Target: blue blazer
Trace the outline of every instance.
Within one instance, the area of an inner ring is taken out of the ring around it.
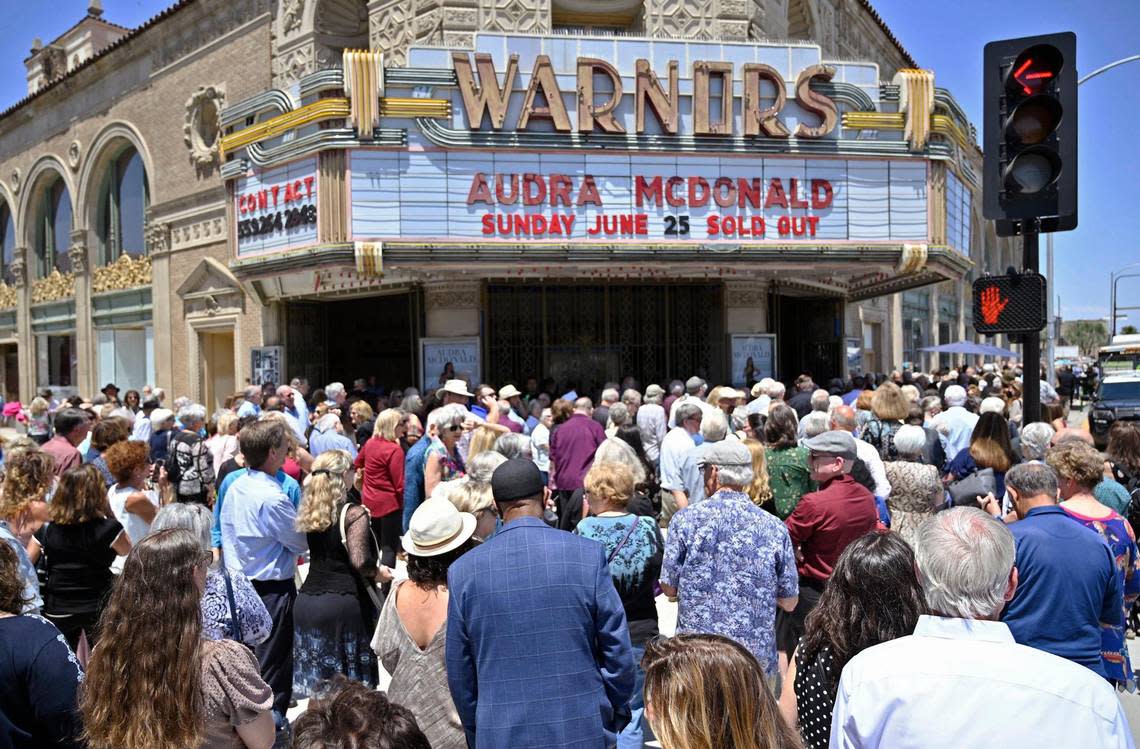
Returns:
[[[470,746],[485,749],[549,749],[569,747],[595,748],[616,746],[616,734],[627,723],[634,682],[634,664],[624,609],[609,572],[603,545],[548,526],[538,518],[525,518],[510,522],[484,544],[458,558],[450,567],[446,654],[449,687]]]

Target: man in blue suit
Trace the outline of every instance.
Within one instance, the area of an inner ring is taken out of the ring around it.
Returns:
[[[610,574],[603,545],[550,527],[543,521],[544,483],[536,465],[529,459],[511,459],[498,467],[492,477],[492,490],[504,527],[485,544],[463,555],[450,566],[446,653],[449,687],[470,746],[485,749],[539,749],[616,747],[616,735],[627,722],[634,681],[634,665],[624,610]]]

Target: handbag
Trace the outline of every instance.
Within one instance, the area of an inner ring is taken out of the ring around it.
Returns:
[[[378,611],[383,609],[385,597],[378,583],[362,579],[367,593]],[[347,553],[351,556],[347,546],[346,525],[346,518],[349,504],[345,503],[341,508],[339,514],[339,530],[341,543]],[[370,525],[367,530],[372,542],[376,560],[379,566],[381,557],[379,545]]]
[[[965,506],[970,507],[977,507],[977,498],[996,491],[996,478],[992,468],[984,468],[951,483],[947,488],[950,495],[950,507],[957,507]]]

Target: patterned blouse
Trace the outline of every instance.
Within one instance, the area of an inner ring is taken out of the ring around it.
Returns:
[[[250,647],[254,647],[264,642],[271,633],[273,622],[262,600],[246,577],[239,572],[229,571],[239,626],[239,641]],[[224,575],[221,571],[212,569],[208,572],[205,590],[201,601],[202,637],[209,640],[233,639],[232,614]]]
[[[765,454],[769,479],[769,487],[774,499],[775,513],[782,520],[787,519],[804,494],[814,491],[817,487],[810,477],[810,469],[808,463],[809,451],[801,446],[781,449],[766,448]]]
[[[887,479],[891,486],[891,492],[887,499],[887,504],[891,514],[891,529],[897,532],[909,543],[913,546],[919,525],[934,513],[933,499],[945,496],[937,467],[922,463],[898,460],[884,462]]]
[[[1130,609],[1140,595],[1140,556],[1133,530],[1126,520],[1114,511],[1108,517],[1096,519],[1079,514],[1062,505],[1061,507],[1069,517],[1100,534],[1108,544],[1114,555],[1124,594],[1124,615],[1123,622],[1127,622]],[[1135,678],[1131,665],[1124,626],[1117,627],[1101,623],[1102,645],[1102,660],[1109,679],[1125,685],[1132,683]]]
[[[427,449],[424,463],[426,467],[427,458],[434,454],[440,456],[441,474],[440,482],[444,482],[463,477],[465,473],[465,468],[457,450],[455,457],[449,454],[442,441],[434,437]]]

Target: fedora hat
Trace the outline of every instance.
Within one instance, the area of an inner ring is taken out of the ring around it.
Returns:
[[[408,531],[402,538],[403,550],[409,554],[422,557],[435,556],[454,550],[471,538],[475,531],[477,520],[473,514],[459,511],[449,500],[436,498],[425,501],[417,508],[410,519]]]
[[[500,389],[498,394],[500,399],[507,400],[513,397],[524,395],[512,384],[508,384]]]
[[[449,393],[466,397],[474,397],[474,394],[468,391],[465,380],[456,379],[446,380],[445,385],[437,390],[437,397],[442,398],[444,393]]]

